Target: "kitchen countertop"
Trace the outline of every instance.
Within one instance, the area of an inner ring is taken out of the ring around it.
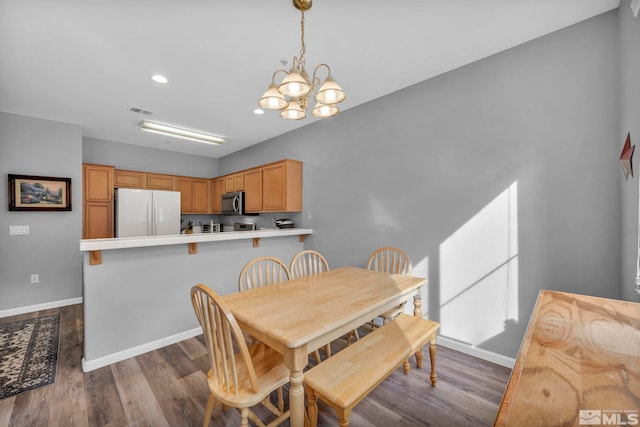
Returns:
[[[262,238],[307,235],[313,234],[313,229],[295,228],[287,229],[263,229],[248,231],[227,231],[216,233],[203,233],[155,236],[117,238],[95,239],[88,239],[80,240],[80,252],[118,249],[147,247],[194,243],[216,242],[234,240]]]

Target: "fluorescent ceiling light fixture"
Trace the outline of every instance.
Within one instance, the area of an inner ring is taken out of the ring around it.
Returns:
[[[218,145],[224,144],[227,141],[222,137],[191,130],[175,127],[170,125],[146,121],[142,121],[140,124],[140,130],[148,132],[160,134],[177,138],[209,144]]]
[[[164,76],[159,74],[154,74],[149,77],[154,81],[154,82],[162,84],[166,84],[168,83],[168,79]]]

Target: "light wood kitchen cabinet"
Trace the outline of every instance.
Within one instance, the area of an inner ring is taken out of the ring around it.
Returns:
[[[181,193],[181,213],[209,213],[209,180],[205,179],[185,177],[175,177],[175,182],[176,190]]]
[[[262,167],[263,195],[263,212],[298,212],[302,211],[302,162],[288,159]]]
[[[244,191],[244,173],[240,172],[241,173],[236,173],[225,177],[225,193],[239,191]]]
[[[83,209],[83,239],[110,238],[114,237],[113,222],[113,203],[107,202],[92,202],[90,203],[85,203]]]
[[[216,214],[220,214],[222,211],[221,195],[225,193],[225,178],[216,178],[211,180],[211,213]]]
[[[83,189],[84,201],[89,202],[113,202],[113,187],[114,167],[101,165],[87,164],[83,164]]]
[[[177,190],[177,188],[174,188],[174,181],[175,177],[171,175],[149,173],[145,173],[145,184],[143,188],[147,189],[162,190],[166,190],[170,191]]]
[[[116,169],[114,173],[114,188],[133,188],[140,189],[145,188],[145,184],[144,173],[140,172],[124,170],[120,170]]]
[[[175,177],[175,190],[180,192],[180,199],[181,213],[188,213],[192,212],[193,206],[193,182],[192,178],[184,177]]]
[[[102,238],[108,238],[113,237],[113,198],[114,176],[114,167],[110,166],[89,164],[83,164],[83,239]]]
[[[209,204],[209,179],[203,179],[195,178],[192,180],[193,192],[193,204],[192,208],[194,213],[210,213]]]
[[[254,213],[262,211],[263,198],[262,193],[263,189],[262,168],[257,168],[244,172],[245,212]]]

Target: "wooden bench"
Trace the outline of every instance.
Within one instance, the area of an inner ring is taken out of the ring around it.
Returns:
[[[308,411],[311,427],[317,426],[317,399],[319,398],[335,409],[339,420],[339,426],[348,427],[352,409],[393,372],[398,367],[413,354],[422,352],[422,348],[428,341],[431,364],[431,382],[434,387],[437,379],[435,368],[435,338],[439,323],[402,313],[394,320],[382,326],[306,372],[303,377],[308,400]],[[418,369],[421,367],[421,357],[416,357]]]

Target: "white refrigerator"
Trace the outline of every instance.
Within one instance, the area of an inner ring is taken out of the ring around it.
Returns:
[[[137,189],[121,189],[115,190],[115,223],[116,237],[129,237],[148,236],[169,235],[180,234],[180,193],[173,191],[147,190]]]

